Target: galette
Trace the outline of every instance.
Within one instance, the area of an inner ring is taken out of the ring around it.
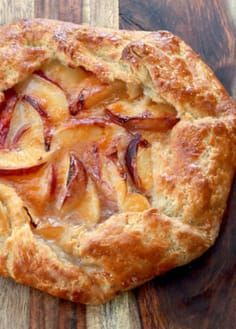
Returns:
[[[82,26],[53,20],[35,19],[0,27],[0,274],[53,295],[77,302],[93,304],[103,303],[121,292],[135,287],[156,276],[189,262],[203,254],[214,242],[218,234],[235,170],[236,106],[211,70],[190,47],[179,38],[166,31],[149,32],[135,31],[119,31]]]

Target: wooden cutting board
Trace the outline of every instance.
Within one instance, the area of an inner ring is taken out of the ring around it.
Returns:
[[[0,329],[142,329],[231,329],[236,328],[236,184],[234,184],[222,226],[220,236],[214,247],[198,260],[187,266],[175,270],[168,274],[149,283],[134,291],[126,293],[103,306],[83,306],[57,299],[32,289],[18,285],[7,279],[0,279]],[[72,21],[79,23],[84,22],[94,25],[118,28],[120,23],[120,28],[149,30],[166,29],[179,35],[195,49],[214,70],[231,95],[236,96],[236,0],[119,0],[78,0],[0,0],[0,23],[5,23],[21,18],[44,17]]]

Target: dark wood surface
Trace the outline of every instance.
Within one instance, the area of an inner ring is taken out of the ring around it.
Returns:
[[[120,28],[125,29],[152,30],[168,30],[176,34],[185,40],[195,51],[199,53],[202,57],[215,72],[218,77],[224,84],[228,91],[232,94],[233,82],[236,75],[236,23],[235,16],[236,6],[229,7],[230,1],[226,0],[151,0],[147,1],[143,0],[119,0],[119,6]],[[236,0],[231,0],[233,4]]]
[[[165,276],[156,279],[140,288],[136,292],[143,329],[236,329],[236,182],[233,187],[219,237],[214,247],[209,250],[204,256],[191,264],[175,270]],[[162,29],[171,31],[180,36],[197,51],[212,68],[231,95],[235,95],[236,67],[236,29],[233,23],[233,14],[226,5],[228,1],[220,0],[198,0],[193,1],[187,0],[170,1],[166,0],[133,1],[129,0],[120,0],[120,27],[127,29],[157,30]]]

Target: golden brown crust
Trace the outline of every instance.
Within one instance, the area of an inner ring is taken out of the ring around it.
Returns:
[[[153,158],[158,159],[153,175],[155,196],[153,202],[155,209],[134,213],[123,213],[111,216],[107,221],[94,227],[92,231],[84,230],[78,236],[73,251],[73,258],[67,259],[63,251],[45,243],[33,234],[23,203],[12,187],[0,184],[0,204],[7,209],[7,217],[3,219],[9,223],[9,228],[1,230],[0,274],[9,276],[22,283],[27,284],[57,296],[84,303],[99,303],[104,302],[119,292],[136,286],[159,274],[186,263],[199,256],[213,244],[217,235],[229,192],[235,168],[236,106],[212,72],[190,48],[179,38],[166,31],[152,32],[136,32],[120,31],[92,28],[56,21],[36,19],[5,26],[0,29],[0,88],[3,92],[25,78],[49,59],[56,59],[72,67],[82,66],[88,70],[94,72],[102,81],[111,81],[119,79],[132,84],[141,83],[146,94],[154,100],[160,99],[173,105],[176,109],[180,120],[165,140],[156,141],[152,147]]]

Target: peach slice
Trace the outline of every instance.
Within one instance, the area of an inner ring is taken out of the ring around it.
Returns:
[[[44,239],[49,240],[59,240],[62,236],[66,229],[65,225],[59,221],[57,217],[51,216],[38,217],[34,212],[32,208],[24,207],[25,210],[29,218],[29,220],[33,233],[43,237]]]
[[[120,81],[115,81],[110,84],[106,84],[99,80],[96,76],[80,67],[78,68],[71,68],[63,65],[56,61],[45,64],[40,71],[36,71],[35,74],[49,83],[53,84],[64,92],[69,103],[69,111],[71,115],[75,116],[83,110],[98,106],[102,102],[108,100],[115,99],[120,96],[126,94],[126,88],[124,83]]]
[[[109,130],[109,124],[107,127],[104,120],[100,119],[95,119],[89,118],[87,119],[75,120],[65,125],[57,131],[56,130],[52,140],[51,149],[54,150],[60,148],[68,150],[74,150],[80,153],[88,147],[92,143],[100,141],[104,138],[107,130]]]
[[[36,149],[38,148],[44,150],[44,136],[43,129],[44,131],[43,123],[40,116],[37,112],[34,107],[33,107],[28,103],[24,101],[18,101],[13,112],[6,141],[6,146],[9,148],[15,148],[15,141],[17,141],[18,147],[21,149],[25,149],[29,147],[33,147]]]
[[[84,194],[83,198],[80,199],[75,206],[70,216],[75,216],[76,220],[80,219],[84,221],[87,225],[91,225],[95,224],[99,221],[101,212],[100,201],[98,193],[94,183],[93,182],[89,177],[86,190]]]
[[[40,115],[43,122],[44,128],[44,132],[45,148],[47,151],[51,148],[50,147],[52,136],[52,130],[51,121],[49,117],[47,112],[43,109],[43,107],[40,103],[38,99],[34,98],[33,96],[25,95],[23,96],[23,100],[29,103],[39,114]]]
[[[131,118],[119,116],[110,111],[111,110],[106,109],[106,113],[108,117],[109,117],[111,121],[124,127],[129,130],[143,130],[150,131],[165,132],[172,128],[179,120],[178,118],[174,117],[160,117],[156,118],[147,116],[149,115],[149,114],[138,117],[131,117]]]
[[[113,157],[113,159],[110,157],[103,157],[102,162],[103,163],[102,168],[102,174],[103,180],[109,184],[110,186],[111,191],[114,195],[119,209],[121,209],[125,199],[127,192],[127,185],[126,176],[124,171],[120,163],[119,162],[118,157]]]
[[[54,80],[53,80],[46,75],[45,74],[42,70],[38,70],[33,73],[36,75],[37,75],[42,78],[53,84],[54,84],[63,91],[63,90],[60,84],[58,83]]]
[[[50,210],[50,203],[52,199],[52,195],[54,192],[54,171],[53,166],[54,165],[50,164],[38,169],[37,173],[32,174],[28,173],[24,176],[25,175],[12,176],[11,179],[13,183],[16,183],[16,190],[21,196],[23,200],[30,204],[34,204],[35,213],[39,215],[44,213],[45,211]]]
[[[70,158],[68,154],[63,154],[65,155],[58,155],[60,156],[55,159],[55,173],[56,179],[55,177],[56,184],[55,191],[54,196],[55,194],[55,205],[56,209],[60,210],[63,206],[67,191],[67,185],[68,177],[70,166]]]
[[[69,110],[72,115],[76,115],[82,108],[84,98],[80,94],[85,85],[84,82],[88,77],[92,75],[81,68],[71,68],[66,66],[62,64],[57,61],[53,61],[48,63],[42,67],[42,70],[35,72],[43,78],[49,81],[62,89],[65,93],[69,102]]]
[[[151,118],[146,117],[148,118],[143,117],[145,118],[135,118],[131,119],[127,122],[126,126],[128,129],[137,130],[157,131],[158,132],[165,132],[169,130],[174,127],[174,126],[179,120],[179,119],[175,117],[171,117]]]
[[[143,139],[142,139],[140,134],[136,134],[132,140],[130,142],[128,146],[125,154],[125,158],[126,166],[131,177],[134,183],[138,189],[142,190],[142,185],[139,177],[137,171],[137,156],[138,148],[141,147],[147,148],[149,145],[147,141]]]
[[[58,226],[53,226],[50,224],[45,224],[37,227],[33,232],[44,237],[45,239],[50,240],[55,240],[60,239],[65,230],[65,229],[62,225],[58,224]]]
[[[114,81],[114,83],[109,84],[105,84],[99,80],[96,76],[81,67],[71,68],[62,64],[57,61],[53,61],[46,64],[42,67],[40,75],[59,86],[69,97],[77,95],[77,99],[80,92],[84,93],[84,100],[87,101],[86,108],[90,107],[94,105],[108,97],[116,95],[118,96],[119,94],[124,92],[126,88],[124,83],[120,81]]]
[[[66,121],[69,116],[68,108],[68,104],[65,93],[57,86],[54,84],[34,73],[30,78],[23,82],[19,84],[16,88],[17,92],[22,96],[26,95],[31,97],[37,100],[41,107],[47,114],[52,124],[57,125],[62,121]]]
[[[62,223],[52,217],[48,217],[43,220],[38,222],[33,230],[35,234],[42,236],[43,236],[44,239],[51,240],[59,240],[65,231],[66,228],[65,227]]]
[[[114,191],[109,181],[104,175],[103,166],[103,160],[98,145],[92,144],[83,154],[83,162],[86,167],[87,173],[94,183],[100,195],[102,217],[108,216],[117,210],[117,200],[115,194],[114,196]]]
[[[28,124],[26,124],[22,126],[21,127],[16,133],[12,141],[13,148],[15,145],[17,148],[17,145],[22,136],[30,129],[30,125]]]
[[[150,208],[150,204],[147,198],[144,196],[138,193],[129,193],[126,197],[123,207],[123,211],[132,212],[141,212]]]
[[[83,81],[85,79],[91,74],[85,71],[84,69],[80,68],[71,68],[62,64],[57,61],[51,61],[43,66],[41,70],[41,72],[43,72],[45,80],[46,79],[50,79],[51,82],[56,84],[60,86],[60,88],[64,90],[66,94],[72,94],[76,93],[81,89],[80,85]]]
[[[145,130],[150,131],[165,132],[172,128],[179,120],[176,116],[176,112],[172,106],[167,104],[153,104],[148,101],[145,98],[141,100],[136,100],[133,104],[126,101],[120,101],[109,105],[105,112],[112,122],[123,126],[127,129],[132,130]]]
[[[103,162],[104,166],[103,173],[105,172],[105,177],[110,183],[113,189],[116,196],[119,209],[122,211],[132,212],[137,211],[143,211],[149,208],[150,206],[148,199],[144,196],[138,193],[133,192],[129,191],[127,179],[124,170],[119,162],[118,157],[112,161],[107,159],[107,162],[104,158]]]
[[[5,91],[4,96],[5,96],[4,100],[0,105],[0,148],[4,148],[5,147],[5,143],[9,128],[12,115],[13,112],[18,99],[17,95],[13,89],[8,89],[10,90]]]
[[[110,84],[105,84],[89,72],[85,71],[82,67],[76,68],[70,68],[61,64],[57,61],[53,61],[43,66],[41,71],[35,73],[43,78],[60,87],[65,93],[70,104],[69,108],[71,115],[77,115],[81,110],[90,108],[97,105],[107,99],[113,98],[125,92],[125,84],[119,81],[115,81],[114,83]]]
[[[138,147],[136,158],[136,176],[140,178],[138,178],[138,183],[140,184],[141,190],[149,194],[150,194],[152,187],[153,182],[152,177],[152,168],[151,151],[151,147],[144,147],[140,146],[142,147]]]
[[[87,182],[88,180],[86,171],[83,164],[73,152],[69,154],[65,154],[61,159],[57,160],[57,165],[55,170],[56,174],[56,208],[61,211],[65,214],[73,210],[84,196],[87,186]]]
[[[70,163],[67,180],[66,184],[64,197],[62,201],[62,206],[68,211],[69,209],[73,209],[73,208],[81,197],[83,197],[86,190],[87,182],[87,174],[83,164],[77,157],[75,154],[70,154]]]
[[[90,77],[92,78],[87,78],[84,82],[84,89],[83,87],[77,97],[76,101],[77,106],[80,110],[84,108],[87,109],[98,105],[102,102],[106,101],[107,100],[115,99],[125,93],[126,90],[123,82],[117,80],[110,84],[105,84],[101,82],[96,78],[94,77]]]
[[[3,202],[0,202],[0,232],[1,236],[7,236],[9,234],[10,230],[10,221],[8,215],[8,210],[6,206],[5,206]]]
[[[55,164],[50,164],[43,170],[43,174],[38,181],[37,186],[38,190],[37,194],[39,198],[39,204],[41,201],[42,206],[47,204],[45,203],[51,203],[55,195],[56,187],[57,182],[56,181]],[[37,205],[37,201],[35,204]],[[50,209],[51,205],[49,205]]]
[[[0,171],[4,174],[14,174],[19,173],[23,174],[23,172],[28,171],[30,172],[36,170],[46,162],[50,154],[45,152],[44,147],[44,143],[43,126],[42,121],[39,115],[35,110],[35,109],[25,102],[21,101],[18,101],[14,110],[5,144],[9,147],[10,151],[5,149],[0,150]],[[21,133],[23,129],[25,133]],[[14,144],[17,140],[17,145]]]
[[[65,155],[62,159],[57,161],[56,174],[57,178],[56,199],[56,207],[60,214],[66,221],[73,222],[85,221],[88,225],[97,223],[100,217],[100,200],[95,185],[92,180],[88,177],[83,164],[74,153]]]
[[[22,153],[15,155],[17,154],[13,153],[12,152],[10,156],[5,156],[4,154],[5,159],[0,160],[0,174],[4,176],[7,176],[18,175],[22,176],[26,174],[29,174],[37,172],[46,162],[46,160],[42,161],[42,162],[37,164],[33,164],[34,160],[30,158],[26,152],[22,152]],[[24,158],[25,158],[27,162],[23,166],[22,163],[24,162]],[[12,163],[13,161],[14,165]],[[1,157],[1,152],[0,155]],[[29,163],[31,164],[26,164]]]

